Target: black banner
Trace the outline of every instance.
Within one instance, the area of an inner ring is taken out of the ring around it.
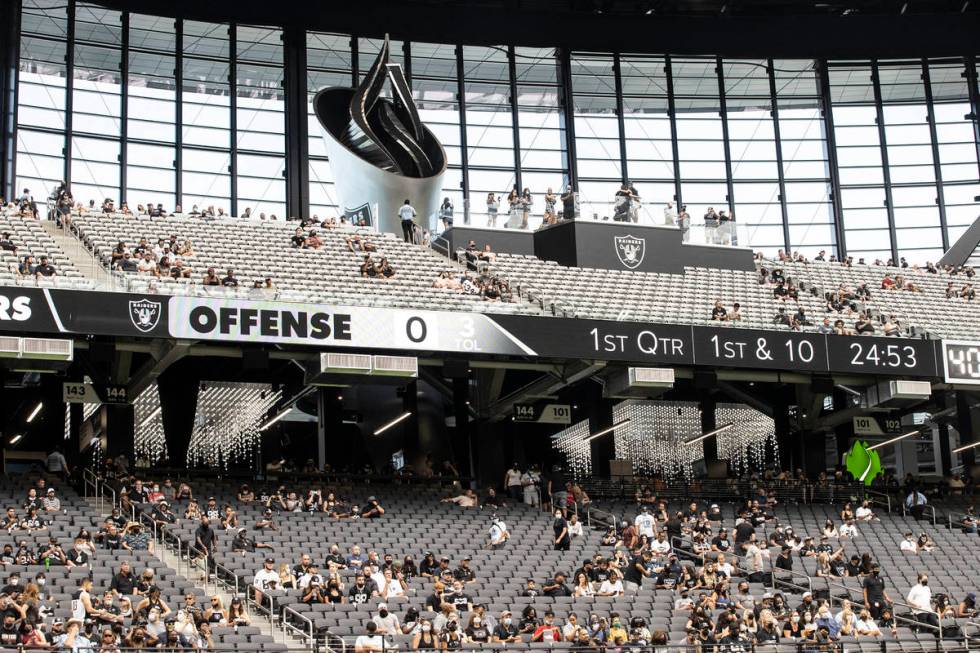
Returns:
[[[630,362],[638,365],[697,366],[938,378],[937,351],[940,341],[866,336],[853,337],[771,330],[557,318],[551,317],[305,304],[267,300],[151,295],[12,287],[0,288],[0,332],[14,332],[19,335],[60,333],[130,337],[147,337],[236,342],[305,345],[321,348],[345,348],[404,352],[416,355],[439,352],[526,358],[589,359]]]

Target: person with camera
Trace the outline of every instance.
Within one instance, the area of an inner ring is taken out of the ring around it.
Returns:
[[[385,510],[374,496],[369,496],[367,499],[367,504],[360,514],[362,518],[378,518],[385,514]]]

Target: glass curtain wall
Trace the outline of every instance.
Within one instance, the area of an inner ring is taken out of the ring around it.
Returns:
[[[560,194],[575,166],[583,220],[612,217],[614,192],[625,179],[633,183],[643,199],[640,222],[662,225],[666,202],[685,203],[696,227],[709,206],[735,214],[740,244],[774,255],[780,248],[805,254],[845,252],[868,262],[905,257],[911,264],[935,260],[977,218],[980,187],[976,115],[976,59],[814,61],[570,52],[566,71],[553,48],[394,42],[391,58],[405,67],[423,118],[445,146],[449,163],[442,192],[473,225],[486,224],[486,193],[506,194],[516,185],[533,193],[531,228],[540,220],[548,187]],[[70,178],[77,200],[147,204],[212,206],[229,213],[287,217],[282,30],[276,27],[177,20],[108,9],[78,0],[23,0],[18,89],[16,185],[45,198],[62,178]],[[323,87],[355,85],[375,57],[381,42],[356,35],[306,32],[307,98]],[[336,192],[319,125],[309,109],[309,212],[322,218],[338,212]],[[564,116],[572,117],[576,161],[568,161]],[[498,227],[506,221],[505,201]]]

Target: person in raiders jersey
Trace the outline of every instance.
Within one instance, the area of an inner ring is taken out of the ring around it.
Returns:
[[[254,574],[253,585],[256,591],[256,602],[262,604],[262,590],[274,590],[279,588],[279,575],[274,569],[275,560],[268,556],[264,561],[264,567]]]
[[[12,544],[8,543],[3,546],[3,550],[0,553],[0,565],[4,565],[13,564],[15,561],[15,555]]]
[[[362,575],[358,575],[354,583],[349,590],[348,594],[349,602],[354,605],[367,603],[371,597],[377,593],[371,591],[366,584],[366,578]]]

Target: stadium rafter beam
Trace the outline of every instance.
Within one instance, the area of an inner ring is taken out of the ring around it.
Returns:
[[[549,395],[590,376],[603,369],[606,365],[605,361],[574,361],[562,367],[560,373],[550,373],[491,404],[487,411],[490,422],[498,421],[511,414],[513,404],[518,403],[533,395]]]
[[[127,396],[133,397],[137,396],[151,384],[168,368],[174,363],[188,355],[194,342],[174,341],[167,340],[165,341],[155,341],[151,353],[152,358],[143,365],[130,378],[127,385]]]

